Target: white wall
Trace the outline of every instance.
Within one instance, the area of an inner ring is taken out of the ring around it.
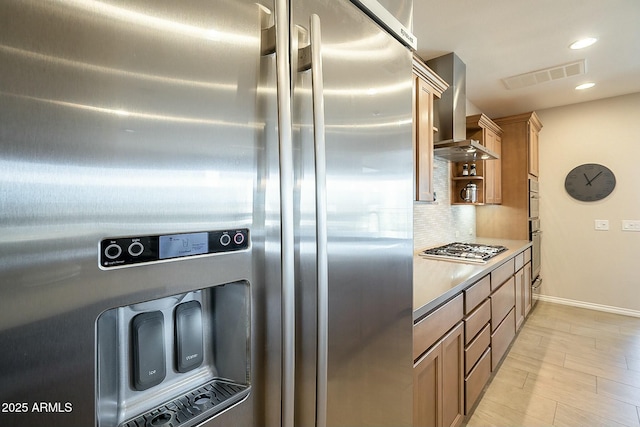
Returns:
[[[621,232],[621,219],[640,219],[640,93],[625,96],[538,111],[543,127],[540,136],[540,172],[542,247],[542,258],[543,296],[602,306],[603,309],[618,308],[640,316],[640,232]],[[604,200],[589,203],[576,201],[567,194],[564,188],[565,176],[572,168],[583,163],[600,163],[610,168],[616,176],[617,184],[613,193]],[[610,223],[610,231],[596,231],[593,224],[595,219],[607,219]]]

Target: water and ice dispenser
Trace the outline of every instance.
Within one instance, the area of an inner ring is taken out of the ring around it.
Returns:
[[[251,323],[250,286],[246,280],[212,286],[189,292],[113,308],[103,312],[96,322],[97,368],[96,410],[98,427],[124,427],[193,426],[244,399],[251,389],[250,348],[250,327]],[[133,246],[133,253],[146,256],[144,263],[158,261],[162,239],[174,247],[168,252],[172,257],[180,250],[195,250],[194,254],[202,254],[201,242],[212,238],[203,232],[200,236],[173,235],[171,240],[164,236],[122,239],[107,239],[101,243],[103,258],[101,268],[121,267],[139,263],[139,259],[129,260],[132,256],[128,248]],[[235,236],[236,246],[242,246],[246,242],[236,235],[229,235],[232,243]],[[158,246],[150,254],[144,251],[156,241]],[[178,239],[187,239],[189,243],[184,244]],[[216,242],[220,243],[220,236],[216,235]]]

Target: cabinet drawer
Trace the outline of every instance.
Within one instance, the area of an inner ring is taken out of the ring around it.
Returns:
[[[491,337],[492,359],[491,370],[494,371],[498,364],[504,355],[515,335],[515,309],[512,309],[503,322],[500,324]]]
[[[512,258],[496,269],[491,273],[491,290],[493,291],[498,288],[515,273],[515,262],[513,258]]]
[[[490,344],[491,337],[490,328],[488,324],[485,327],[478,335],[465,349],[465,375],[469,373],[479,359],[484,353]]]
[[[453,299],[433,311],[420,321],[414,325],[413,332],[413,358],[415,360],[430,347],[438,341],[445,333],[463,319],[463,297],[462,293]]]
[[[477,334],[489,321],[491,318],[491,304],[489,299],[488,299],[482,304],[465,319],[465,344],[469,344],[469,343]]]
[[[522,253],[517,254],[514,259],[515,263],[515,267],[514,265],[515,271],[521,270],[520,269],[524,266],[525,260],[524,252],[520,252]]]
[[[491,313],[492,331],[494,331],[513,307],[515,306],[515,278],[512,276],[507,282],[490,296],[491,304]]]
[[[531,248],[527,248],[524,253],[525,259],[525,264],[531,261]]]
[[[482,356],[480,360],[465,380],[465,414],[469,414],[470,411],[480,395],[490,376],[491,372],[491,348],[488,348]]]
[[[464,291],[464,300],[465,314],[468,314],[472,311],[482,302],[489,296],[491,289],[491,284],[490,275],[488,275]]]

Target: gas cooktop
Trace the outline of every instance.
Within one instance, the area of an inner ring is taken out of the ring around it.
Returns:
[[[475,263],[484,264],[491,258],[506,250],[506,246],[494,245],[489,245],[459,242],[456,242],[426,250],[420,253],[420,255],[427,258],[462,262],[469,263]]]

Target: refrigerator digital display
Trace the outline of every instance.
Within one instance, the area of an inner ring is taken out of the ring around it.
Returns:
[[[173,235],[161,236],[159,238],[159,259],[165,259],[204,254],[208,253],[208,233],[204,232],[200,233],[180,234]]]

